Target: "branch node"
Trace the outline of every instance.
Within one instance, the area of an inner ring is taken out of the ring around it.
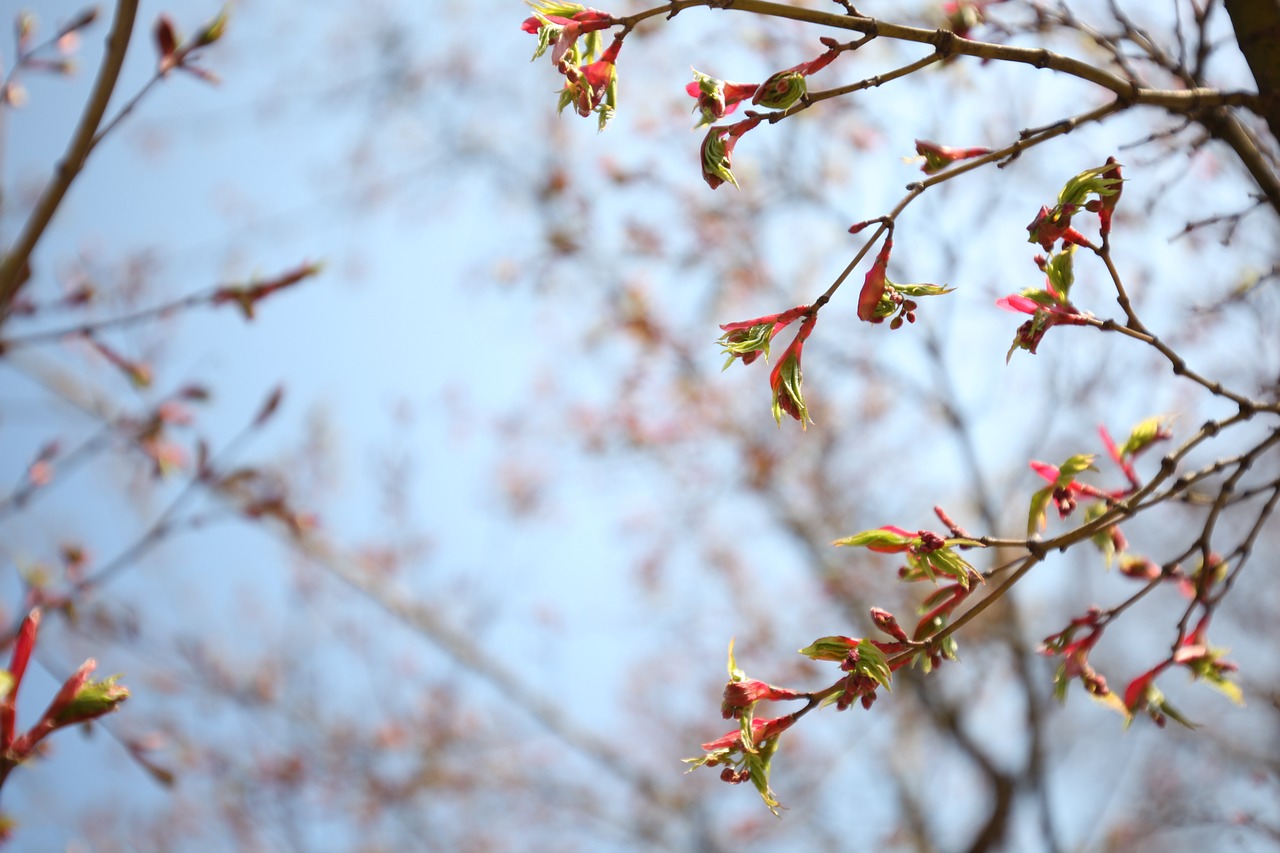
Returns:
[[[957,37],[955,33],[949,30],[939,29],[935,31],[934,37],[930,40],[938,53],[945,59],[951,57],[955,52],[955,42]]]

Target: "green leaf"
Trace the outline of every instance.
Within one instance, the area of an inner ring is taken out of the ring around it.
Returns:
[[[802,425],[810,420],[802,391],[802,373],[800,360],[792,351],[785,355],[780,367],[779,375],[780,379],[779,384],[772,407],[775,419],[780,424],[785,410],[780,401],[785,394],[794,404],[794,408],[799,414],[799,419]]]
[[[954,292],[955,288],[943,285],[919,283],[915,284],[901,284],[893,283],[893,288],[902,295],[913,298],[946,294]]]
[[[1079,474],[1086,470],[1098,470],[1093,464],[1093,460],[1097,458],[1095,454],[1078,454],[1072,456],[1059,466],[1059,474],[1054,486],[1061,488],[1068,486],[1075,478]]]
[[[681,759],[682,763],[691,765],[686,773],[692,772],[693,770],[706,765],[710,761],[714,760],[718,763],[724,761],[731,751],[726,749],[709,753],[705,753],[699,756]]]
[[[892,671],[883,652],[871,642],[861,642],[858,647],[858,663],[855,669],[857,673],[871,678],[891,692]]]
[[[1112,525],[1101,529],[1092,535],[1091,540],[1104,556],[1106,566],[1109,570],[1114,562],[1116,555],[1115,541],[1111,535]],[[1102,501],[1089,504],[1084,515],[1084,521],[1086,525],[1107,513],[1108,508]]]
[[[786,109],[792,106],[806,94],[807,88],[805,77],[797,71],[788,70],[775,73],[762,83],[753,102],[768,109]]]
[[[745,679],[745,673],[737,667],[734,655],[734,647],[736,638],[731,638],[728,649],[728,666],[729,680],[732,682],[739,682]]]
[[[769,784],[772,757],[777,751],[780,741],[780,735],[767,740],[757,752],[745,754],[745,764],[750,773],[750,780],[760,795],[765,804],[775,816],[779,816],[780,803],[776,797]]]
[[[559,37],[561,28],[549,22],[543,14],[535,10],[535,16],[545,24],[547,25],[540,28],[537,33],[538,41],[535,51],[531,59],[533,61],[541,57],[550,47],[553,41]]]
[[[1054,677],[1054,698],[1061,703],[1065,703],[1068,689],[1071,679],[1066,677],[1066,666],[1064,662],[1057,670]]]
[[[949,548],[944,547],[925,555],[925,559],[941,573],[956,579],[965,589],[969,589],[969,578],[974,567]]]
[[[731,159],[728,153],[726,142],[722,136],[723,130],[718,127],[710,127],[703,145],[703,170],[705,175],[710,175],[722,181],[738,186],[736,179],[731,170]]]
[[[1104,706],[1119,713],[1126,718],[1125,728],[1129,725],[1130,716],[1122,700],[1115,692],[1111,691],[1101,695],[1086,691],[1090,697]]]
[[[534,12],[540,16],[546,15],[570,18],[586,8],[581,4],[569,2],[550,2],[550,0],[538,0],[534,2],[526,1],[526,5],[530,6]]]
[[[923,557],[913,552],[907,552],[907,558],[908,566],[921,572],[932,583],[937,584],[937,578],[931,562],[927,557]]]
[[[863,547],[904,550],[908,547],[920,544],[920,538],[916,536],[908,536],[880,528],[864,531],[842,539],[835,540],[832,544],[841,547]]]
[[[1184,716],[1165,699],[1161,698],[1158,704],[1160,711],[1170,718],[1189,729],[1195,729],[1200,726]]]
[[[1115,168],[1116,164],[1105,165],[1088,169],[1069,179],[1063,187],[1058,198],[1059,205],[1072,205],[1078,208],[1084,205],[1091,193],[1101,198],[1116,194],[1123,179],[1104,177],[1105,173]]]
[[[1077,245],[1069,244],[1064,250],[1050,257],[1046,265],[1046,277],[1060,295],[1062,302],[1066,302],[1071,288],[1074,282],[1073,258]]]
[[[1031,500],[1028,519],[1027,536],[1032,536],[1047,525],[1046,510],[1052,494],[1052,487],[1047,487],[1034,493]]]
[[[753,727],[754,711],[753,707],[745,708],[739,719],[742,750],[746,756],[756,752],[756,748],[753,740]]]
[[[1034,302],[1043,307],[1047,308],[1062,304],[1061,300],[1043,288],[1027,288],[1021,291],[1020,295]]]
[[[121,676],[117,674],[101,680],[85,682],[75,694],[54,716],[54,722],[59,725],[65,725],[85,721],[113,711],[130,696],[129,690],[116,682]]]
[[[195,47],[204,47],[215,43],[221,38],[225,31],[229,15],[229,8],[224,6],[215,18],[208,22],[195,37]]]
[[[810,645],[797,652],[813,660],[842,661],[848,654],[850,650],[861,645],[860,641],[852,638],[841,636],[826,636],[815,641]]]
[[[596,60],[601,53],[602,40],[600,31],[592,31],[584,35],[585,47],[584,53],[577,64],[582,65],[588,64]]]
[[[1168,417],[1161,415],[1151,417],[1142,421],[1133,428],[1128,438],[1120,450],[1121,457],[1134,456],[1161,437],[1167,426]]]
[[[1243,694],[1241,688],[1237,684],[1219,676],[1216,678],[1206,678],[1206,682],[1211,686],[1224,694],[1233,702],[1238,705],[1245,705]]]

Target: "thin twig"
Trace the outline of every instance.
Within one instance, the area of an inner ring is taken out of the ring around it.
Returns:
[[[38,200],[19,237],[0,261],[0,328],[8,317],[10,307],[18,292],[31,255],[48,226],[75,178],[80,172],[96,141],[96,135],[119,77],[132,32],[138,5],[137,0],[118,0],[112,27],[107,39],[105,53],[97,76],[79,123],[53,176]]]

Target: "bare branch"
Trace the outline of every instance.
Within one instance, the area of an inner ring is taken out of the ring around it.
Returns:
[[[118,80],[132,32],[138,5],[137,0],[118,0],[112,29],[107,38],[104,56],[96,79],[78,125],[60,162],[15,243],[0,261],[0,328],[8,317],[10,307],[22,283],[32,252],[47,228],[72,183],[81,170],[94,144],[96,135]]]

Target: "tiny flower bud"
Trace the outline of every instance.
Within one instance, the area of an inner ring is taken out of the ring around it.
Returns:
[[[759,86],[752,100],[753,104],[773,109],[788,109],[807,94],[807,87],[804,75],[795,69],[775,73]]]
[[[944,547],[945,541],[939,534],[929,531],[921,531],[918,533],[920,544],[915,551],[920,554],[930,553]]]
[[[91,6],[83,10],[61,27],[60,33],[64,35],[87,27],[96,21],[100,10],[95,6]]]
[[[89,681],[89,676],[96,668],[96,662],[89,658],[67,681],[46,712],[46,717],[57,726],[65,726],[97,717],[114,710],[129,694],[128,689],[114,683],[118,676],[98,681]]]
[[[175,65],[174,57],[179,41],[178,35],[171,19],[166,14],[161,14],[154,25],[153,34],[159,56],[159,66],[161,73],[165,73]]]
[[[895,617],[889,612],[877,607],[873,607],[870,612],[874,623],[878,629],[888,634],[901,642],[910,642],[905,632],[899,625]]]
[[[724,689],[722,704],[722,714],[725,719],[742,717],[742,713],[760,701],[775,701],[795,699],[801,696],[797,691],[784,688],[779,688],[757,680],[748,679],[740,681],[730,681]]]
[[[36,20],[35,16],[28,12],[20,12],[15,20],[15,33],[18,44],[19,53],[25,52],[30,41],[34,35],[36,28]]]
[[[1118,564],[1120,573],[1128,577],[1141,580],[1151,580],[1161,575],[1161,568],[1151,560],[1140,556],[1125,554],[1120,557]]]
[[[927,174],[933,174],[960,160],[982,156],[991,152],[989,148],[959,148],[944,146],[925,140],[916,140],[916,150],[918,155],[924,158],[925,162],[921,169]]]
[[[20,108],[26,104],[28,97],[26,89],[20,84],[11,80],[0,88],[0,101],[14,108]]]
[[[206,24],[197,35],[195,41],[195,47],[202,47],[210,45],[218,41],[225,31],[228,18],[228,10],[224,7],[213,20]]]

